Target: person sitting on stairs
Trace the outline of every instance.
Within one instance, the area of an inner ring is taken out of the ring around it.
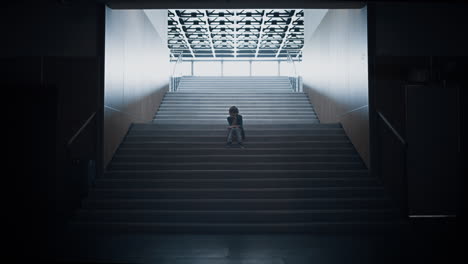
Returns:
[[[238,143],[241,148],[245,148],[242,142],[245,138],[245,134],[243,128],[242,115],[239,114],[239,110],[236,106],[232,106],[229,110],[229,116],[227,117],[228,125],[229,123],[228,130],[228,135],[227,142],[226,146],[229,147],[232,145],[232,139],[233,133],[235,133],[237,138]]]

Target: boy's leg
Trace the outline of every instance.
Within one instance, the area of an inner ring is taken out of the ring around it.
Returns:
[[[227,143],[230,144],[232,143],[232,138],[233,130],[232,128],[228,128],[228,132]]]
[[[236,132],[237,140],[239,144],[242,144],[242,140],[241,129],[239,128],[235,128]]]

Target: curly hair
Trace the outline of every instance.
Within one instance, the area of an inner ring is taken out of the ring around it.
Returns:
[[[239,113],[239,111],[237,107],[235,106],[233,106],[229,108],[229,112],[230,114],[233,113],[237,113],[235,114]]]

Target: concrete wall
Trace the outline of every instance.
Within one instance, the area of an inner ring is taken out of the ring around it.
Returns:
[[[119,145],[122,141],[132,123],[150,122],[156,112],[165,93],[168,89],[169,81],[169,51],[167,47],[167,35],[164,31],[158,32],[157,28],[167,27],[167,10],[151,11],[152,20],[149,19],[145,11],[139,10],[114,10],[107,8],[106,13],[105,83],[104,122],[104,166],[108,164]]]
[[[315,10],[305,10],[305,43],[303,51],[303,59],[301,73],[303,77],[304,90],[308,95],[322,123],[333,123],[340,122],[365,163],[369,166],[369,139],[368,98],[367,49],[367,8],[362,9],[330,10],[329,9],[317,27],[317,16],[322,15]]]

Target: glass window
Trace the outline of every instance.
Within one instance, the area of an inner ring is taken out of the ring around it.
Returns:
[[[181,62],[183,63],[179,63],[176,67],[174,75],[176,76],[179,74],[182,76],[191,76],[191,62]],[[175,62],[171,62],[171,65],[170,74],[173,74],[174,70]]]
[[[223,64],[223,75],[226,76],[249,76],[250,74],[250,65],[249,61],[224,61]]]
[[[292,63],[287,61],[281,61],[280,64],[280,75],[283,76],[294,76],[294,67]],[[296,63],[295,61],[296,65],[296,69],[298,69],[297,61]]]
[[[276,61],[253,61],[252,64],[252,76],[277,76],[278,74],[278,62]]]
[[[194,63],[194,75],[197,76],[221,76],[221,62],[219,61],[197,61],[195,62]]]

